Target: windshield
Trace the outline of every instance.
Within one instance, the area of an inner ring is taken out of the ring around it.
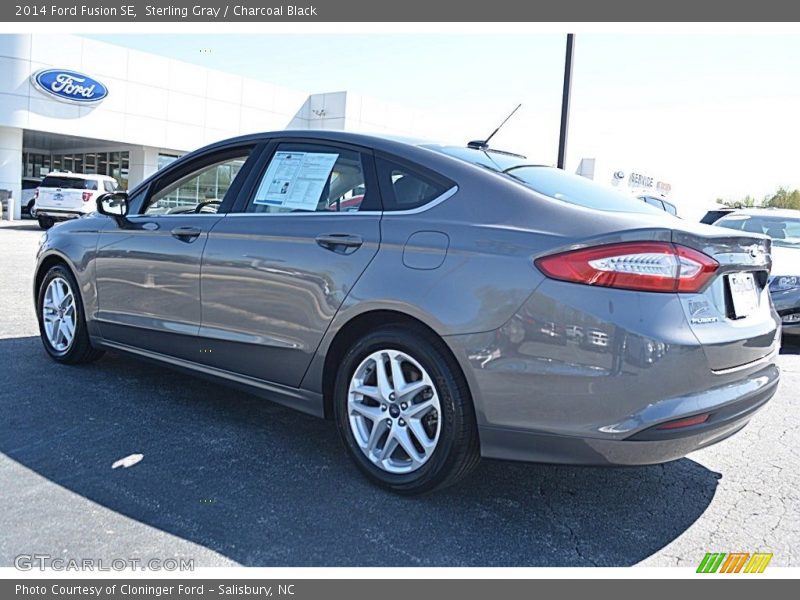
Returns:
[[[800,213],[797,218],[774,215],[755,215],[737,214],[727,216],[715,222],[714,225],[747,232],[764,234],[770,237],[774,246],[790,247],[800,249]]]
[[[540,193],[554,199],[585,207],[607,211],[667,215],[664,211],[653,207],[635,198],[605,187],[581,176],[570,174],[560,169],[547,166],[530,165],[524,157],[496,152],[466,148],[442,146],[428,146],[429,148],[507,176]]]
[[[40,187],[47,188],[75,189],[82,190],[97,190],[97,182],[93,180],[64,176],[53,176],[46,176],[42,182]]]

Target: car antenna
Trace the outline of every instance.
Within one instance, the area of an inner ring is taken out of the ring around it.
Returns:
[[[468,142],[467,146],[470,148],[482,150],[487,150],[489,147],[489,142],[498,132],[505,124],[517,111],[523,104],[520,103],[485,140],[475,140]]]

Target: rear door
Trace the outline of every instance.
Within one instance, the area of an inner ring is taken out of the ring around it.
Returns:
[[[201,278],[202,311],[201,360],[215,367],[289,386],[298,386],[326,330],[343,301],[375,255],[380,243],[380,199],[370,150],[326,141],[278,140],[272,144],[259,167],[252,172],[247,183],[250,192],[211,230],[205,250]]]
[[[86,179],[68,175],[49,175],[44,178],[40,187],[40,192],[37,201],[37,207],[42,208],[75,212],[81,210],[85,202],[89,202],[98,188],[98,181],[91,179]]]
[[[251,156],[255,159],[256,149],[252,144],[215,150],[187,162],[176,163],[170,167],[132,202],[132,214],[128,218],[101,232],[97,249],[96,271],[99,311],[97,316],[103,337],[109,341],[194,361],[198,358],[197,336],[201,318],[200,291],[200,269],[203,251],[209,232],[222,217],[221,211],[232,205]]]

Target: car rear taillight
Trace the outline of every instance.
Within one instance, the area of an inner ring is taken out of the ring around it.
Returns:
[[[690,293],[700,291],[713,276],[719,265],[716,260],[700,252],[687,247],[666,242],[626,242],[586,248],[539,258],[534,263],[547,276],[553,279],[590,285],[651,292],[683,292]]]
[[[91,192],[85,191],[82,194],[82,198],[83,202],[87,202],[91,199],[92,195]]]

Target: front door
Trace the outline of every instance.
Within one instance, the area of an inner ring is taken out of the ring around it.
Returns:
[[[289,386],[298,386],[326,330],[343,301],[378,250],[380,239],[380,198],[374,176],[373,157],[366,151],[334,143],[287,141],[273,144],[259,171],[252,173],[250,194],[212,229],[206,244],[201,277],[202,323],[200,334],[202,360],[215,367]]]
[[[198,355],[197,336],[201,319],[200,290],[200,270],[203,250],[207,242],[209,232],[222,217],[218,211],[229,193],[252,148],[235,148],[204,156],[187,164],[177,164],[152,184],[140,206],[131,207],[137,212],[100,234],[96,264],[96,275],[101,335],[108,341],[194,361]]]

